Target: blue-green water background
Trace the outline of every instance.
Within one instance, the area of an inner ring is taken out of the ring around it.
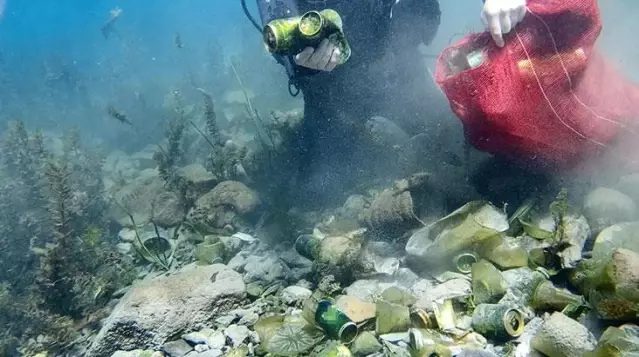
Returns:
[[[150,107],[161,105],[162,97],[190,73],[211,88],[234,90],[238,85],[234,82],[210,83],[211,73],[203,70],[212,58],[225,60],[234,55],[240,55],[239,62],[243,64],[242,74],[248,86],[256,95],[256,106],[262,110],[272,110],[280,107],[299,106],[299,99],[291,99],[286,92],[286,78],[282,70],[262,48],[258,34],[243,14],[239,0],[139,0],[133,1],[87,0],[6,0],[6,7],[0,26],[0,122],[21,118],[30,126],[56,131],[76,124],[91,137],[117,145],[122,129],[104,114],[106,105],[113,104],[125,110],[132,97],[142,92]],[[639,27],[630,15],[639,13],[639,2],[617,0],[601,2],[605,29],[600,41],[610,57],[616,60],[629,76],[637,80],[636,65],[639,55],[633,39]],[[481,1],[442,0],[442,23],[436,40],[425,52],[435,54],[445,47],[453,34],[481,29],[479,18]],[[121,38],[111,37],[105,40],[99,29],[108,20],[110,10],[118,7],[124,11],[116,26]],[[79,88],[57,83],[46,83],[47,71],[55,72],[61,68],[69,72],[72,82],[81,84]],[[137,116],[138,123],[154,125],[157,119]],[[175,44],[177,32],[185,47],[178,50]],[[248,0],[251,9],[255,11],[255,1]],[[434,69],[431,59],[429,66]]]

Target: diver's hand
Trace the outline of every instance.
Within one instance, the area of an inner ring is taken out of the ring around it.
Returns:
[[[340,52],[339,48],[332,43],[328,39],[324,39],[316,48],[308,47],[295,56],[295,62],[297,65],[317,70],[326,71],[331,71],[336,67],[339,62]]]
[[[491,34],[494,41],[500,47],[504,46],[503,34],[507,34],[521,21],[522,21],[526,13],[526,0],[485,0],[481,16],[482,20],[486,28]]]

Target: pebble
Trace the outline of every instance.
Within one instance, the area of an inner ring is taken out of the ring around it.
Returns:
[[[198,344],[194,346],[194,350],[197,352],[203,352],[208,350],[211,348],[208,345],[204,344]]]
[[[195,345],[199,345],[203,344],[207,345],[211,349],[222,349],[226,344],[226,337],[221,331],[217,331],[212,329],[204,329],[198,332],[189,333],[182,336],[183,339]]]
[[[286,304],[291,305],[304,301],[312,296],[312,291],[306,288],[299,286],[289,286],[282,290],[281,297]]]
[[[183,357],[194,349],[184,340],[177,340],[175,341],[171,341],[166,343],[162,346],[162,350],[171,357]]]
[[[237,346],[244,342],[249,336],[251,332],[246,326],[242,325],[237,325],[233,324],[226,328],[224,332],[228,339],[230,339],[232,346]]]

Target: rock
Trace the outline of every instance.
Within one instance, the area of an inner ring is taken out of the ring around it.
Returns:
[[[211,349],[222,349],[226,344],[226,338],[222,331],[205,328],[198,332],[189,333],[182,336],[182,338],[192,344],[198,345],[199,344],[205,344]]]
[[[312,291],[308,289],[302,287],[296,286],[289,286],[284,289],[281,293],[281,297],[283,301],[289,305],[293,305],[304,301],[312,295]]]
[[[152,350],[147,350],[135,349],[137,350],[125,351],[117,351],[112,354],[111,357],[162,357],[165,355],[161,352],[157,352]]]
[[[194,352],[189,353],[186,357],[220,357],[224,355],[224,352],[220,349],[210,349],[199,353],[194,351]]]
[[[358,220],[361,215],[370,207],[370,203],[366,197],[362,195],[350,195],[347,199],[341,209],[341,213],[344,219]]]
[[[540,353],[534,350],[531,345],[531,341],[541,328],[544,322],[542,318],[538,317],[533,317],[525,326],[524,331],[521,336],[518,337],[516,341],[515,356],[528,357],[543,357]]]
[[[628,249],[618,248],[613,250],[608,259],[590,260],[582,262],[571,276],[571,281],[587,298],[589,303],[603,320],[624,321],[635,321],[639,315],[639,254]]]
[[[197,352],[199,353],[204,352],[210,350],[210,348],[208,345],[204,344],[197,344],[199,345],[195,345],[193,349]]]
[[[118,190],[114,195],[115,202],[112,205],[110,214],[112,218],[118,222],[121,226],[128,227],[133,226],[128,214],[132,214],[136,225],[140,226],[145,225],[153,221],[158,225],[165,228],[176,226],[181,222],[185,214],[180,201],[176,194],[166,189],[164,183],[157,175],[157,170],[151,170],[151,172],[142,174],[138,177]]]
[[[189,180],[194,184],[196,189],[203,192],[213,189],[218,182],[218,178],[213,174],[206,170],[206,169],[203,165],[195,163],[183,167],[179,170],[185,178]]]
[[[172,275],[146,279],[133,286],[119,302],[92,343],[87,356],[105,356],[120,348],[124,350],[137,347],[158,348],[181,331],[198,330],[214,322],[216,318],[244,299],[246,294],[242,276],[223,265],[198,266],[191,264]]]
[[[373,333],[366,331],[361,333],[360,333],[353,343],[351,347],[351,351],[354,356],[361,357],[369,355],[380,351],[382,347]]]
[[[265,255],[251,255],[247,258],[243,268],[246,282],[260,281],[266,283],[270,283],[280,279],[286,279],[288,269],[279,258],[276,253],[272,251],[264,252]]]
[[[116,246],[118,252],[124,255],[126,255],[130,254],[134,252],[134,248],[132,243],[124,242],[126,243],[118,243]]]
[[[240,182],[234,181],[223,181],[217,185],[210,191],[198,200],[200,205],[208,207],[216,207],[224,205],[231,206],[238,214],[242,215],[254,212],[261,203],[258,193]]]
[[[462,349],[459,353],[454,356],[457,357],[498,357],[496,354],[490,351],[485,350],[473,349]]]
[[[139,169],[134,161],[124,152],[119,150],[113,151],[107,156],[103,165],[103,171],[105,172],[105,176],[109,176],[116,181],[123,180],[129,180],[138,175]]]
[[[595,338],[583,325],[563,314],[555,311],[548,319],[546,319],[538,332],[532,340],[531,344],[534,349],[550,357],[583,357],[585,353],[593,350],[597,343]]]
[[[231,325],[226,328],[224,332],[226,336],[230,341],[231,345],[235,347],[243,343],[249,336],[251,332],[246,326],[240,325]]]
[[[168,342],[163,345],[162,349],[168,356],[173,357],[183,357],[194,349],[185,341],[183,340],[172,341]]]
[[[131,155],[130,158],[131,161],[134,162],[136,167],[141,170],[150,169],[154,169],[158,166],[157,162],[154,158],[155,153],[159,150],[156,146],[148,145],[142,150]]]
[[[203,234],[218,233],[222,230],[234,232],[243,227],[248,227],[249,225],[246,221],[247,217],[254,213],[261,204],[259,196],[256,192],[240,182],[234,181],[224,181],[215,186],[212,190],[200,197],[196,202],[194,207],[189,213],[187,218],[191,225]]]
[[[603,187],[599,187],[588,194],[585,199],[584,204],[584,214],[590,223],[594,226],[598,228],[597,231],[605,227],[622,222],[630,221],[636,218],[637,214],[637,209],[636,204],[631,198],[624,194],[613,189]]]
[[[639,173],[634,173],[636,174],[631,174],[623,176],[620,178],[615,188],[619,191],[623,193],[633,199],[636,204],[639,204]]]

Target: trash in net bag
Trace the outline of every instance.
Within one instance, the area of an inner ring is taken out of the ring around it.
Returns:
[[[566,169],[575,167],[588,159],[612,152],[622,165],[636,167],[639,159],[639,136],[633,134],[639,133],[639,87],[627,80],[594,46],[602,28],[597,0],[530,0],[525,18],[505,39],[506,44],[502,49],[496,46],[488,33],[472,34],[445,49],[438,58],[435,79],[449,100],[452,109],[462,122],[467,140],[477,149],[541,169]]]

